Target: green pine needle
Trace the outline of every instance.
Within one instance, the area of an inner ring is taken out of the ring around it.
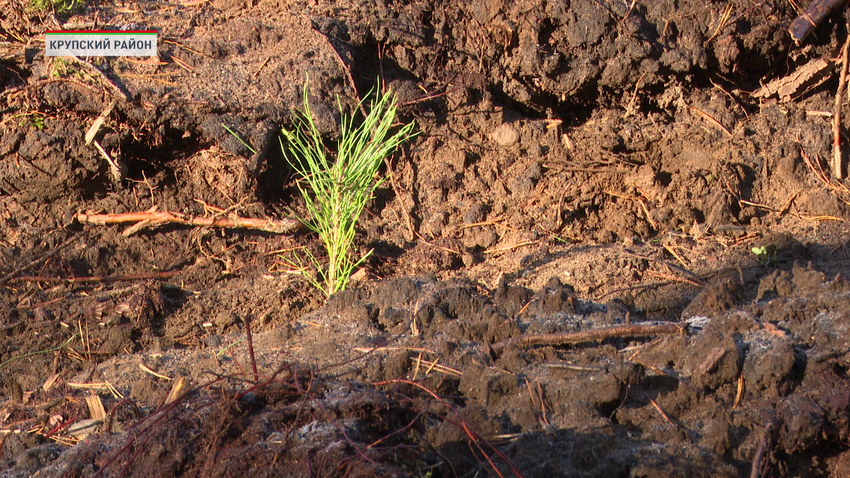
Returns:
[[[288,145],[288,149],[281,144],[284,156],[300,177],[298,185],[311,219],[303,222],[320,237],[327,255],[327,264],[323,266],[318,259],[308,252],[306,256],[316,269],[316,276],[307,278],[328,296],[345,288],[352,273],[370,256],[372,250],[355,260],[352,255],[356,224],[365,206],[384,179],[375,179],[382,162],[400,145],[413,137],[414,122],[405,125],[390,136],[397,110],[394,95],[376,93],[367,116],[359,126],[355,126],[353,118],[342,115],[341,134],[335,160],[327,157],[321,135],[315,124],[308,100],[308,89],[305,83],[303,96],[304,110],[297,120],[294,131],[284,129],[282,133]],[[288,262],[303,274],[307,269],[298,257]]]

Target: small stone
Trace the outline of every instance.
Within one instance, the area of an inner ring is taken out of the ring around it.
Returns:
[[[221,329],[219,330],[224,330],[231,326],[237,324],[240,320],[239,316],[231,311],[222,311],[215,317],[214,321],[215,325]]]
[[[519,141],[520,135],[519,131],[511,125],[507,123],[504,123],[498,127],[490,134],[490,138],[502,147],[508,147],[514,145]]]
[[[473,254],[468,252],[467,252],[463,254],[461,258],[464,265],[464,266],[469,267],[473,266],[475,263],[475,258]]]

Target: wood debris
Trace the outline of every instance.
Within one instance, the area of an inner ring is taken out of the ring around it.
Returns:
[[[151,210],[143,212],[109,214],[77,213],[74,218],[81,223],[101,225],[132,222],[137,224],[125,231],[125,235],[131,234],[145,227],[151,227],[168,223],[195,226],[254,229],[277,234],[290,234],[298,231],[303,226],[299,220],[289,218],[281,220],[239,217],[233,214],[228,214],[217,217],[193,217],[173,212]]]
[[[832,76],[837,62],[833,59],[817,58],[799,67],[792,73],[784,77],[776,79],[764,85],[751,96],[755,98],[769,98],[777,95],[782,102],[786,102],[822,84]]]

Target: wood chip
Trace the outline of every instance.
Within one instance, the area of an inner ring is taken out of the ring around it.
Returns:
[[[117,102],[114,99],[102,112],[98,117],[93,123],[87,132],[85,136],[85,144],[87,145],[91,144],[92,141],[100,129],[106,119],[111,112]]]
[[[814,86],[821,84],[832,75],[836,62],[833,60],[826,60],[822,58],[817,58],[796,69],[794,72],[784,77],[776,79],[763,86],[752,95],[755,98],[769,98],[773,96],[778,96],[782,102],[788,102],[794,97]]]
[[[178,399],[186,392],[191,388],[192,384],[191,378],[185,376],[181,376],[174,382],[172,387],[164,403],[166,405],[170,404]]]
[[[91,418],[97,420],[101,420],[105,418],[106,414],[105,409],[101,400],[100,396],[93,393],[85,397],[85,399],[90,413]]]
[[[726,354],[726,349],[719,347],[713,347],[706,358],[700,365],[697,370],[703,374],[707,373],[716,367],[721,358]]]

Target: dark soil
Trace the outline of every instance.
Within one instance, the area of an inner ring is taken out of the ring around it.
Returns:
[[[0,477],[217,476],[850,477],[850,254],[847,249],[850,189],[831,174],[832,120],[839,74],[835,64],[785,99],[755,94],[763,84],[790,74],[814,58],[835,59],[848,34],[842,15],[830,15],[803,45],[795,46],[785,28],[798,13],[790,2],[604,2],[599,0],[450,2],[223,0],[166,3],[91,1],[74,13],[37,12],[19,0],[9,0],[0,7]],[[287,267],[280,251],[320,247],[314,234],[149,224],[145,226],[81,224],[75,214],[162,211],[200,217],[231,215],[279,220],[306,213],[292,172],[281,154],[277,132],[292,125],[308,77],[310,105],[330,146],[338,137],[341,104],[346,115],[375,87],[396,92],[402,121],[415,121],[419,135],[389,159],[383,183],[360,221],[358,252],[375,251],[347,289],[328,299]],[[56,59],[43,56],[43,33],[50,29],[130,27],[159,30],[159,58]],[[85,133],[113,101],[95,140],[117,165],[112,168]],[[520,338],[546,334],[562,334],[534,345]],[[100,401],[107,416],[93,421]]]

